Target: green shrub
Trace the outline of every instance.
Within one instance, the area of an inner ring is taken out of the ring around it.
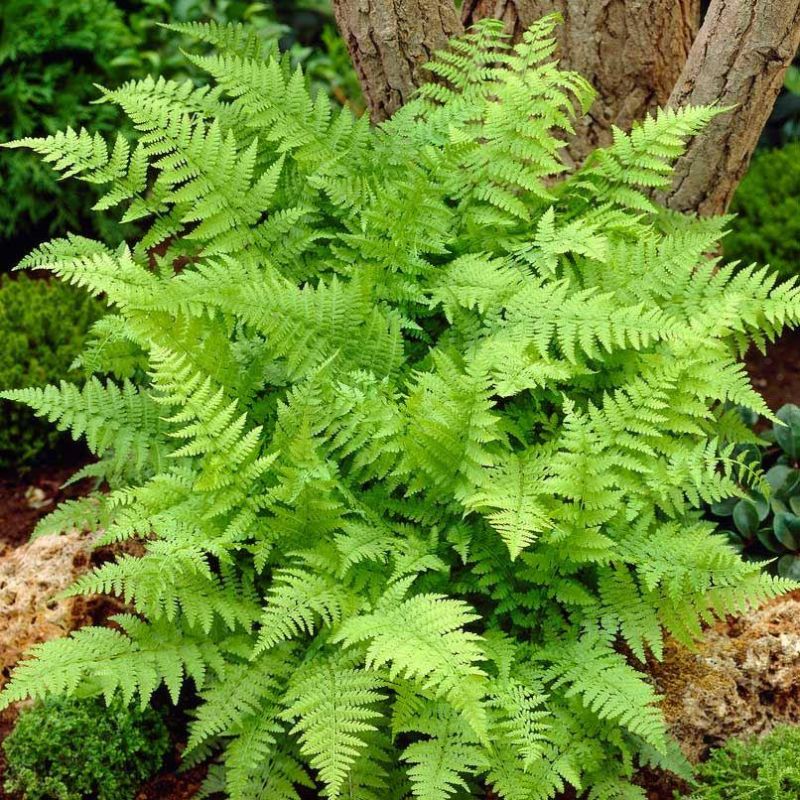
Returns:
[[[101,316],[102,304],[74,288],[57,281],[33,280],[22,274],[15,279],[3,274],[0,278],[0,341],[4,344],[0,350],[0,387],[7,389],[35,386],[77,378],[77,373],[70,370],[71,364],[80,353],[92,322]],[[0,400],[0,466],[20,466],[31,463],[44,451],[56,445],[60,433],[18,404]]]
[[[756,262],[770,265],[784,275],[800,274],[800,142],[790,144],[783,148],[761,152],[754,159],[734,198],[731,211],[738,215],[732,225],[732,232],[722,241],[726,258],[740,260],[745,264]]]
[[[719,518],[729,518],[732,524],[726,534],[734,547],[741,551],[745,558],[759,561],[776,574],[800,581],[800,467],[800,407],[788,403],[777,412],[778,423],[763,435],[763,441],[744,445],[741,455],[755,466],[766,471],[764,486],[746,491],[744,497],[736,496],[711,504],[710,509],[713,515]]]
[[[150,709],[142,710],[130,709],[117,700],[108,708],[102,700],[76,700],[71,698],[48,700],[22,712],[14,728],[2,744],[7,763],[5,790],[28,800],[131,800],[140,784],[159,769],[169,745],[168,732],[160,714]]]
[[[95,83],[116,82],[123,73],[113,65],[116,57],[135,43],[121,12],[111,0],[4,0],[0,6],[0,142],[31,135],[51,134],[68,125],[89,125],[97,131],[110,131],[117,115],[111,107],[90,104],[96,94]],[[0,239],[4,243],[4,258],[15,240],[25,241],[39,229],[61,232],[70,229],[92,229],[91,192],[78,192],[59,183],[55,172],[47,164],[37,163],[22,152],[5,152],[0,160]],[[12,265],[0,263],[0,270]]]
[[[150,225],[141,239],[118,248],[75,236],[38,247],[23,263],[105,296],[118,313],[98,323],[84,358],[96,371],[88,383],[4,393],[87,439],[111,490],[53,511],[43,529],[87,524],[105,529],[101,544],[140,537],[145,555],[123,555],[79,580],[72,591],[122,594],[135,610],[114,629],[90,627],[36,647],[9,680],[0,703],[83,690],[145,702],[162,682],[176,702],[189,678],[199,695],[188,748],[195,757],[215,753],[211,780],[235,800],[297,798],[297,787],[366,800],[412,796],[425,800],[494,796],[512,800],[546,800],[572,785],[593,800],[645,797],[628,781],[637,764],[680,767],[642,661],[661,656],[664,632],[691,643],[706,622],[794,586],[744,561],[701,515],[703,503],[729,498],[748,474],[732,449],[752,436],[731,403],[768,413],[738,359],[753,339],[772,339],[800,317],[800,288],[757,269],[734,270],[711,259],[725,221],[689,219],[667,225],[646,191],[670,181],[670,165],[719,110],[702,107],[663,112],[615,140],[566,178],[559,154],[576,102],[586,110],[593,94],[584,80],[553,65],[555,17],[546,17],[512,50],[496,20],[479,24],[431,68],[447,82],[428,86],[390,121],[377,127],[308,93],[303,76],[246,32],[206,25],[191,29],[219,53],[190,59],[211,75],[215,88],[143,80],[107,93],[132,119],[137,140],[106,143],[84,132],[22,142],[84,180],[107,182],[104,206],[119,204]]]
[[[800,728],[789,726],[779,726],[763,738],[731,739],[721,748],[713,751],[708,761],[699,766],[690,800],[796,800],[800,795]]]

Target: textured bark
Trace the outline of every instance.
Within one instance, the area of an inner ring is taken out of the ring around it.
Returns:
[[[708,214],[724,212],[744,172],[779,90],[786,69],[800,45],[800,0],[712,0],[699,35],[700,0],[463,0],[462,19],[465,26],[487,16],[503,19],[515,37],[541,15],[560,10],[565,20],[558,33],[563,66],[579,72],[598,90],[598,99],[587,116],[577,123],[575,136],[569,143],[567,159],[579,164],[593,148],[610,142],[612,125],[626,129],[658,106],[715,103],[738,106],[735,112],[718,117],[707,134],[693,142],[687,155],[679,163],[674,186],[660,198],[673,209]],[[463,28],[451,0],[333,0],[336,19],[352,57],[373,121],[383,120],[404,103],[426,76],[421,66]]]
[[[372,120],[376,122],[388,118],[393,112],[407,101],[412,93],[427,77],[422,67],[432,56],[435,51],[445,47],[449,38],[461,32],[462,28],[453,0],[334,0],[333,6],[337,24],[347,46],[359,79]]]
[[[559,11],[565,19],[558,31],[562,66],[579,72],[596,88],[598,97],[589,114],[576,124],[576,135],[568,147],[572,161],[581,162],[595,146],[610,143],[612,125],[627,129],[649,111],[666,104],[681,73],[699,26],[700,16],[700,0],[464,0],[461,16],[466,28],[481,18],[490,16],[504,20],[508,31],[518,38],[531,23],[545,14]]]
[[[704,215],[724,212],[747,168],[750,158],[782,85],[785,73],[800,45],[800,0],[713,0],[669,103],[673,107],[717,103],[723,106],[736,105],[736,109],[717,118],[707,132],[693,141],[687,154],[679,161],[672,189],[660,198],[677,211],[696,211]]]

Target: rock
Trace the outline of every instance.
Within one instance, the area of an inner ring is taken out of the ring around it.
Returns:
[[[93,536],[75,531],[62,535],[44,536],[7,551],[0,560],[0,619],[4,620],[0,628],[0,687],[5,682],[13,666],[31,645],[65,635],[79,625],[85,617],[85,598],[55,599],[56,595],[70,585],[78,576],[90,568]]]
[[[696,762],[706,756],[710,748],[719,745],[731,736],[765,733],[780,723],[800,723],[800,590],[773,601],[738,618],[732,618],[709,629],[704,639],[694,651],[668,641],[663,662],[653,666],[653,675],[660,692],[664,695],[663,708],[672,732],[691,761]]]

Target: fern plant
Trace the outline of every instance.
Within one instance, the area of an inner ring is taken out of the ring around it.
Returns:
[[[701,507],[762,480],[734,457],[733,447],[752,436],[731,403],[770,415],[737,359],[753,340],[761,345],[798,320],[800,289],[755,267],[737,271],[710,259],[725,223],[721,220],[667,219],[646,193],[669,182],[671,162],[720,110],[700,107],[659,113],[596,154],[569,176],[558,155],[576,109],[592,102],[588,83],[553,62],[555,16],[542,19],[511,47],[497,22],[483,21],[430,67],[441,80],[377,128],[309,92],[302,75],[243,29],[202,24],[181,29],[216,47],[214,55],[187,56],[212,79],[203,87],[149,79],[103,92],[128,115],[138,135],[109,142],[85,130],[20,141],[68,175],[105,187],[101,208],[118,206],[147,227],[141,239],[116,249],[75,235],[42,245],[23,261],[105,299],[114,312],[97,323],[82,359],[88,382],[4,393],[86,440],[99,459],[88,471],[109,482],[110,492],[57,509],[39,529],[100,525],[103,544],[137,537],[147,545],[144,556],[123,555],[80,580],[72,591],[119,594],[134,608],[111,628],[88,628],[32,649],[2,693],[2,703],[79,691],[144,705],[162,684],[177,702],[187,681],[200,698],[190,732],[189,755],[213,761],[208,788],[238,800],[295,798],[308,786],[331,798],[480,798],[547,800],[570,785],[593,800],[645,797],[629,780],[638,764],[685,769],[669,739],[643,660],[661,655],[664,632],[690,642],[711,619],[773,596],[793,585],[744,562],[702,517]]]

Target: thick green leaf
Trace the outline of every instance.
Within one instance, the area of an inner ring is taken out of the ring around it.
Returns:
[[[773,497],[770,501],[770,506],[773,513],[774,514],[784,513],[789,511],[789,509],[785,502],[781,498]]]
[[[777,570],[780,577],[789,578],[793,580],[800,581],[800,556],[788,555],[781,557],[778,561]]]
[[[781,512],[776,514],[774,522],[774,532],[777,539],[786,549],[793,550],[797,550],[800,546],[800,516],[790,513]]]
[[[780,492],[789,476],[794,470],[788,466],[779,464],[770,468],[767,472],[765,477],[772,490],[774,495]]]
[[[770,510],[770,504],[766,497],[755,491],[750,498],[750,500],[754,505],[760,522],[763,522],[769,514]]]
[[[777,538],[773,529],[771,528],[760,528],[756,534],[757,538],[764,548],[770,552],[775,554],[779,554],[785,552],[785,550],[781,543]]]
[[[760,521],[759,513],[754,504],[749,500],[740,500],[733,510],[733,517],[734,523],[739,531],[745,536],[749,538],[753,536],[756,532]]]
[[[715,516],[724,517],[731,516],[736,505],[740,500],[740,498],[734,496],[721,501],[712,503],[710,507],[712,512]]]
[[[777,417],[784,425],[776,425],[774,430],[776,441],[785,453],[792,459],[796,461],[800,456],[800,407],[793,404],[786,404],[777,413]]]

